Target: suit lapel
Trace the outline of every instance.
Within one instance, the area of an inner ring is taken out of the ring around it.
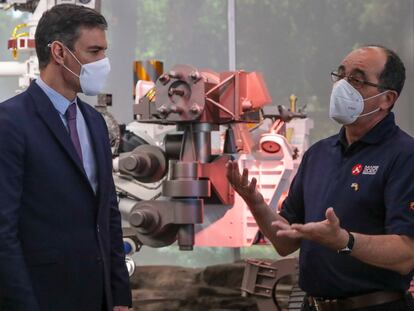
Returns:
[[[105,172],[105,155],[106,151],[104,145],[105,139],[109,139],[107,137],[103,137],[104,130],[102,127],[102,120],[99,119],[98,113],[92,113],[91,109],[87,109],[87,104],[83,102],[78,98],[78,105],[81,111],[87,125],[90,134],[92,146],[94,153],[96,164],[96,168],[98,176],[98,192],[99,202],[102,202],[104,192],[103,187],[105,184],[105,174],[108,172]]]
[[[71,160],[82,175],[88,180],[88,179],[80,159],[76,152],[67,130],[64,125],[57,110],[54,107],[52,103],[48,97],[35,82],[32,82],[27,91],[32,97],[38,112],[40,116],[44,122],[51,132],[55,137],[58,142],[63,148],[68,155]]]

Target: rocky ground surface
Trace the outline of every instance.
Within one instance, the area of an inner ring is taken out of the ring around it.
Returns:
[[[269,299],[251,296],[247,297],[241,297],[241,287],[245,263],[239,263],[211,266],[204,268],[187,268],[175,266],[138,266],[131,280],[133,292],[133,305],[134,311],[256,311],[276,311],[273,302],[269,303]],[[287,311],[288,300],[290,299],[289,310],[299,310],[298,304],[292,308],[292,287],[286,283],[292,283],[291,279],[275,289],[283,311]],[[414,279],[411,290],[414,296]],[[299,300],[303,299],[302,295]]]
[[[137,267],[134,276],[132,277],[133,299],[134,310],[145,311],[231,311],[239,310],[242,311],[259,311],[256,300],[251,297],[242,297],[240,289],[242,281],[244,268],[244,263],[234,263],[236,264],[220,265],[203,268],[187,268],[172,266],[147,266]]]

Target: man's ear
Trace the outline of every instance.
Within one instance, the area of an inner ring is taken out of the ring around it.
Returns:
[[[59,64],[63,64],[64,62],[64,47],[59,42],[55,41],[50,44],[50,48],[51,58],[52,59],[57,63]]]
[[[395,90],[388,90],[388,92],[383,95],[385,99],[380,102],[380,108],[383,110],[387,111],[391,110],[395,103],[399,95]]]

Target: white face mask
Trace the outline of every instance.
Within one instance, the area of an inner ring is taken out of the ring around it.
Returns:
[[[86,64],[82,64],[70,50],[66,47],[65,47],[75,59],[81,66],[80,75],[78,75],[71,70],[63,64],[63,67],[73,74],[79,78],[82,91],[85,95],[94,96],[99,94],[103,88],[106,81],[108,75],[111,69],[109,59],[106,57],[100,60]]]
[[[379,107],[372,111],[367,113],[361,114],[364,108],[364,101],[380,96],[388,92],[388,90],[373,96],[364,99],[360,93],[345,79],[341,79],[341,80],[335,83],[332,90],[330,101],[330,109],[329,114],[330,118],[343,125],[348,125],[354,122],[361,117],[370,115],[379,111],[380,109]]]

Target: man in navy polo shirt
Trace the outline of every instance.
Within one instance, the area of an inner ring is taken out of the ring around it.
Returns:
[[[307,293],[302,310],[357,311],[414,310],[413,298],[406,293],[414,270],[414,139],[404,132],[395,124],[394,115],[391,111],[402,90],[405,79],[405,67],[396,53],[382,46],[366,46],[351,52],[331,75],[334,82],[330,104],[330,117],[343,126],[338,134],[316,143],[305,154],[279,215],[269,208],[256,188],[256,182],[254,178],[249,182],[247,169],[241,175],[236,162],[229,162],[227,166],[227,177],[234,188],[248,204],[260,228],[281,255],[286,256],[300,248],[300,286]]]

